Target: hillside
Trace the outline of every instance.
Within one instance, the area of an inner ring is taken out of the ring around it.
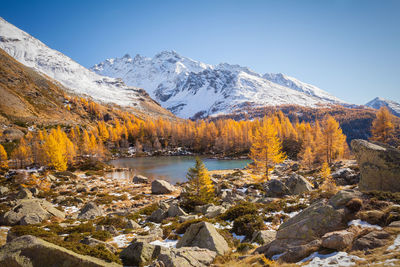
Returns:
[[[120,79],[115,79],[98,75],[92,72],[65,55],[55,50],[50,48],[37,39],[4,20],[0,17],[0,47],[12,57],[21,63],[46,76],[53,80],[62,86],[63,90],[72,94],[86,97],[90,97],[94,100],[99,102],[117,105],[126,108],[132,108],[138,113],[148,116],[163,116],[172,117],[171,113],[160,107],[158,103],[151,99],[143,89],[126,86]]]
[[[246,67],[224,63],[216,65],[210,65],[184,57],[173,51],[164,51],[151,58],[137,55],[132,59],[128,54],[121,58],[108,59],[90,68],[98,74],[121,79],[128,85],[144,88],[153,98],[160,102],[162,106],[168,109],[178,116],[185,118],[193,118],[206,117],[212,115],[227,114],[249,105],[253,107],[274,106],[285,104],[294,104],[302,106],[314,107],[329,104],[345,104],[343,101],[316,87],[302,82],[294,78],[281,74],[267,74],[263,76]]]
[[[384,106],[387,107],[392,114],[398,117],[400,117],[400,104],[394,101],[385,99],[378,97],[377,97],[364,105],[376,109],[378,109]]]

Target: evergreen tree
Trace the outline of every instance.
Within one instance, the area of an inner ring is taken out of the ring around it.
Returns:
[[[204,204],[212,202],[214,197],[214,188],[210,177],[208,171],[200,158],[196,156],[196,162],[194,167],[189,169],[187,175],[188,183],[184,197],[192,202],[200,204]]]

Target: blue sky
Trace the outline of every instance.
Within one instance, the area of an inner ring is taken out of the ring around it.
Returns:
[[[163,50],[174,50],[182,55],[211,64],[223,62],[247,66],[259,73],[272,72],[281,72],[317,86],[348,102],[362,104],[377,96],[400,102],[400,1],[312,0],[286,0],[264,1],[249,0],[155,1],[151,0],[143,1],[99,1],[35,1],[1,0],[0,16],[39,39],[52,48],[59,50],[84,66],[89,67],[107,58],[120,57],[127,53],[133,56],[138,53],[150,57]]]

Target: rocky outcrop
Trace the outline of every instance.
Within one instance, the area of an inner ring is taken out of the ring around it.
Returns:
[[[352,232],[345,230],[341,230],[343,231],[338,231],[332,232],[325,234],[322,238],[322,247],[323,247],[340,251],[350,246],[352,243],[355,236]]]
[[[168,250],[162,247],[149,244],[145,242],[135,242],[130,244],[127,248],[123,249],[120,254],[120,257],[125,267],[126,266],[142,266],[157,258],[161,251],[162,250]]]
[[[374,248],[381,247],[387,244],[390,239],[390,234],[382,230],[375,230],[359,238],[353,243],[352,250],[363,250],[367,251]]]
[[[14,208],[2,215],[1,220],[2,224],[6,225],[27,224],[36,224],[53,217],[57,217],[61,219],[65,219],[65,213],[57,209],[50,203],[45,200],[41,199],[23,199],[19,200]]]
[[[74,267],[78,266],[97,267],[104,267],[121,266],[119,264],[106,262],[102,260],[88,256],[81,255],[38,238],[29,235],[27,236],[22,236],[13,240],[0,248],[0,266],[28,267],[37,266],[55,266]]]
[[[27,188],[21,188],[17,194],[16,197],[18,199],[29,199],[33,198],[33,195],[31,191]]]
[[[93,202],[88,202],[80,211],[79,216],[78,214],[78,219],[84,219],[88,220],[93,219],[100,216],[103,216],[103,213],[101,209]]]
[[[176,189],[173,185],[166,181],[162,180],[154,180],[151,184],[151,188],[152,194],[169,194],[175,191]]]
[[[261,245],[263,245],[271,243],[276,237],[276,231],[274,230],[262,230],[254,233],[250,242],[253,243],[257,243]]]
[[[80,242],[80,243],[85,244],[90,246],[95,247],[99,245],[101,245],[105,247],[108,250],[113,253],[116,253],[117,251],[117,249],[113,246],[112,245],[100,240],[98,240],[94,238],[88,237],[84,237]]]
[[[397,192],[400,192],[400,150],[394,148],[389,146],[375,144],[364,140],[356,139],[351,142],[351,146],[359,165],[361,175],[359,185],[360,190],[368,191],[373,190]]]
[[[198,222],[200,223],[193,224],[188,228],[182,238],[178,242],[176,246],[177,248],[186,247],[194,247],[205,248],[214,251],[218,254],[222,255],[229,251],[229,247],[226,241],[223,236],[221,236],[213,225],[207,222]]]

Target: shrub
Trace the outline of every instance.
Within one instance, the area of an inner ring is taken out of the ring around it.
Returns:
[[[246,214],[235,219],[233,225],[232,232],[236,233],[238,235],[244,235],[249,238],[251,238],[251,237],[255,231],[260,230],[265,228],[264,222],[262,218],[260,216],[253,214]]]
[[[354,198],[350,200],[346,203],[345,207],[353,213],[355,213],[362,209],[363,204],[363,201],[361,199],[357,198]]]
[[[88,223],[83,223],[79,225],[65,228],[64,233],[91,233],[95,231],[95,228],[91,222],[86,222]]]
[[[186,231],[190,226],[190,225],[204,221],[207,221],[207,219],[203,218],[199,218],[201,219],[197,219],[189,220],[180,224],[176,227],[175,232],[178,234],[184,234]]]
[[[285,206],[285,208],[283,210],[284,212],[289,213],[296,211],[302,210],[308,207],[307,206],[307,205],[303,203],[299,203],[299,204],[289,206]]]
[[[97,231],[92,234],[92,238],[99,239],[97,240],[105,241],[111,238],[112,236],[110,232],[106,231]]]
[[[253,203],[247,202],[241,202],[241,203],[228,209],[225,213],[221,215],[221,219],[226,220],[232,221],[241,216],[248,214],[258,214],[258,210],[257,206]]]
[[[126,218],[129,219],[135,220],[139,219],[140,216],[143,215],[149,216],[150,215],[156,210],[160,207],[159,206],[157,203],[153,203],[153,204],[147,206],[134,213],[127,216]]]
[[[126,219],[122,217],[114,216],[111,216],[107,217],[103,217],[96,223],[99,225],[108,225],[113,226],[117,228],[125,228],[127,223]]]
[[[242,243],[237,247],[237,251],[241,253],[246,253],[250,250],[254,248],[254,245],[253,245],[249,243]]]

